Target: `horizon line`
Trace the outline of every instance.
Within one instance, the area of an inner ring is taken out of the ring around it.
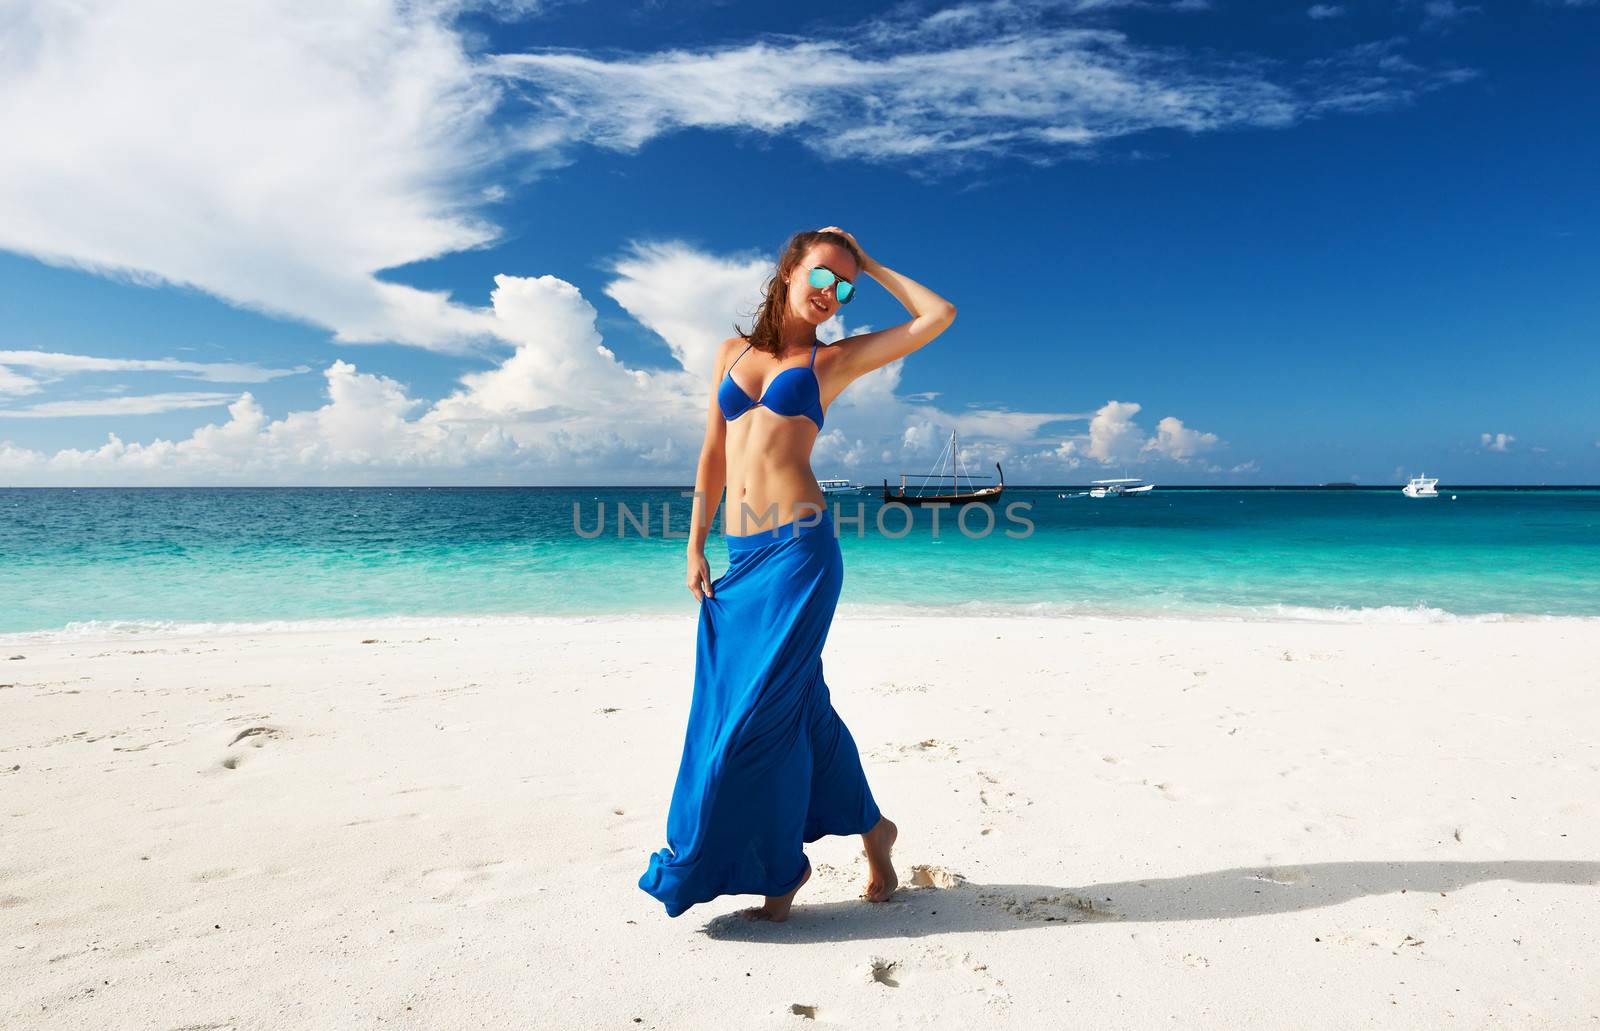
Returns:
[[[693,490],[693,484],[422,484],[408,483],[386,484],[128,484],[0,485],[0,490],[190,490],[436,490]],[[1231,484],[1155,484],[1158,490],[1243,490],[1256,491],[1279,490],[1381,491],[1400,489],[1401,483],[1329,482],[1325,483]],[[1600,484],[1522,483],[1450,484],[1449,490],[1496,490],[1519,489],[1563,490],[1600,490]],[[1078,483],[1007,484],[1006,489],[1049,490],[1095,486],[1093,480]],[[880,488],[865,486],[856,495],[862,496]]]

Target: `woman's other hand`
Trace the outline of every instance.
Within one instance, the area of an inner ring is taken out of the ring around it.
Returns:
[[[705,598],[713,596],[708,565],[703,551],[689,551],[687,562],[686,586],[698,602],[703,602]]]

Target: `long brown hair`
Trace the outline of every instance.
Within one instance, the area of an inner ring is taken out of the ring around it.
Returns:
[[[861,251],[846,236],[830,231],[808,231],[798,233],[791,237],[781,252],[775,271],[764,288],[764,297],[754,316],[754,322],[748,333],[735,325],[735,330],[754,347],[778,358],[782,347],[780,331],[788,300],[788,287],[786,280],[794,271],[803,257],[814,244],[823,242],[835,244],[849,251],[857,262],[858,268],[862,263]]]

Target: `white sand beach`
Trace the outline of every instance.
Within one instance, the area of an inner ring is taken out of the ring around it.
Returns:
[[[690,698],[695,622],[684,618],[600,620],[12,642],[0,653],[0,950],[0,1026],[7,1028],[544,1028],[1568,1028],[1600,1026],[1600,632],[1593,620],[1401,625],[941,617],[837,619],[823,658],[835,705],[856,737],[877,799],[902,832],[895,855],[905,887],[884,906],[856,900],[866,873],[858,839],[827,838],[809,848],[815,872],[787,925],[749,924],[732,914],[755,898],[722,898],[673,920],[634,884],[663,831]]]

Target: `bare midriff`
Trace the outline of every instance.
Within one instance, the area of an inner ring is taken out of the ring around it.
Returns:
[[[760,404],[728,424],[726,438],[726,497],[723,513],[725,533],[740,536],[767,531],[800,520],[811,525],[826,507],[823,495],[810,465],[810,455],[820,429],[808,416],[781,416]]]

